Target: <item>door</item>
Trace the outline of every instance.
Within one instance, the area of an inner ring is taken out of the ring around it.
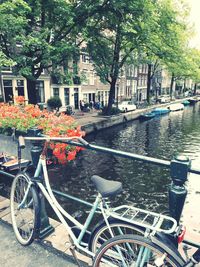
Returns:
[[[74,93],[74,105],[75,109],[78,109],[79,107],[79,98],[78,93]]]
[[[74,107],[75,109],[79,109],[79,89],[78,88],[74,88]]]

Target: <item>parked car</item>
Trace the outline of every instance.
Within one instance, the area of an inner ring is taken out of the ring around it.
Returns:
[[[163,96],[159,96],[157,99],[158,102],[161,103],[166,103],[170,102],[170,96],[168,95],[161,95]]]
[[[119,110],[123,112],[133,111],[136,110],[136,105],[132,103],[134,102],[129,101],[124,101],[118,104],[118,106]]]

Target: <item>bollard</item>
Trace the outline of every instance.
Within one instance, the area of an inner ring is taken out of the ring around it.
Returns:
[[[40,200],[40,229],[39,238],[43,239],[44,237],[48,235],[54,231],[54,228],[50,225],[48,216],[46,210],[45,203],[45,199],[42,193],[39,194]],[[31,153],[32,161],[34,168],[36,168],[38,163],[41,152],[42,152],[41,141],[38,141],[40,142],[34,140],[32,143]],[[36,128],[32,128],[28,130],[27,133],[29,137],[37,137],[41,132],[42,131]],[[41,179],[43,179],[42,173],[41,175]]]
[[[32,140],[32,145],[33,145],[31,149],[31,153],[32,161],[34,168],[36,168],[38,163],[41,152],[42,152],[41,141],[38,141],[40,142],[34,140],[33,142]],[[37,137],[41,132],[41,130],[36,128],[30,128],[32,129],[28,129],[27,134],[30,137]]]
[[[169,192],[169,208],[170,214],[173,218],[177,220],[177,223],[179,223],[182,212],[187,194],[187,191],[184,184],[187,180],[188,175],[188,171],[191,165],[191,162],[188,157],[177,155],[174,160],[171,161],[170,170],[170,172],[172,180],[172,184],[170,185]]]

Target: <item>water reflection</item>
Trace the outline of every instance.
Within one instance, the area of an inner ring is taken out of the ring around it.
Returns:
[[[95,191],[90,181],[90,177],[94,174],[97,174],[108,179],[122,181],[124,190],[122,194],[115,200],[115,204],[128,203],[136,204],[141,207],[163,212],[168,209],[168,187],[170,183],[169,170],[137,161],[122,158],[97,152],[85,150],[81,152],[76,161],[71,164],[51,172],[51,181],[54,188],[65,192],[69,192],[79,197],[93,202]],[[87,136],[87,140],[92,143],[115,149],[146,155],[163,159],[171,159],[177,154],[182,154],[190,157],[199,168],[200,154],[200,103],[195,105],[188,107],[183,111],[173,112],[167,115],[144,122],[135,121],[124,126],[119,126],[107,129],[94,135]],[[188,213],[193,203],[197,204],[200,200],[199,176],[195,175],[196,178],[190,179],[188,183],[189,192],[185,209]],[[75,209],[79,208],[76,203],[67,205],[65,202],[66,208]],[[196,209],[192,215],[196,220],[200,221],[200,215]]]

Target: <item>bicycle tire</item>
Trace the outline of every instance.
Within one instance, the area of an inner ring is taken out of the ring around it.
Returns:
[[[109,230],[107,225],[103,219],[99,224],[95,226],[93,232],[92,230],[91,234],[88,247],[91,252],[96,253],[100,246],[112,237]],[[113,218],[109,218],[109,225],[113,232],[114,236],[116,236],[124,234],[131,234],[144,235],[145,229],[139,226],[120,220]]]
[[[38,193],[32,184],[30,188],[27,196],[21,208],[19,208],[19,204],[21,204],[23,199],[30,180],[29,176],[25,173],[20,173],[15,176],[11,188],[10,199],[11,217],[12,225],[16,238],[21,245],[25,246],[30,245],[37,236],[39,232],[40,224],[40,205]]]
[[[141,236],[133,235],[123,235],[112,238],[105,243],[103,245],[99,250],[96,255],[93,261],[93,267],[123,266],[124,267],[132,266],[139,267],[154,266],[177,267],[181,267],[181,264],[170,255],[169,255],[160,247],[155,244],[149,239]],[[157,260],[161,261],[161,265],[156,265],[155,262]]]

